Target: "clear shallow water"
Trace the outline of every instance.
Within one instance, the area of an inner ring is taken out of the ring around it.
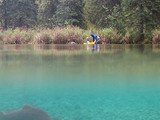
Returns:
[[[77,46],[61,45],[37,46],[27,45],[21,46],[5,45],[0,47],[0,109],[4,112],[16,110],[22,108],[25,103],[44,110],[53,118],[57,118],[61,120],[160,120],[160,52],[159,46],[152,46],[148,45],[144,46],[134,45],[111,45],[99,46],[98,49],[92,49],[92,46]]]

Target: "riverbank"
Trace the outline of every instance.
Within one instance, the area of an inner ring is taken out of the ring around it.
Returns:
[[[91,33],[98,35],[101,39],[101,44],[135,44],[139,42],[137,41],[139,36],[133,31],[129,31],[124,35],[123,35],[117,31],[118,30],[112,28],[98,29],[99,30],[94,29],[86,30],[78,28],[80,27],[69,26],[65,28],[61,28],[57,27],[53,29],[30,29],[18,28],[14,30],[1,31],[0,34],[0,44],[69,44],[70,42],[74,42],[77,44],[82,44],[87,41],[92,41],[92,38],[89,37]],[[156,44],[160,43],[160,30],[155,30],[145,39],[143,43],[152,44]]]

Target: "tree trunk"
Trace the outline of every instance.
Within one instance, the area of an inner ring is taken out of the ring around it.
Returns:
[[[19,26],[17,27],[22,27],[22,17],[20,17],[19,20]]]
[[[6,18],[5,17],[4,24],[4,28],[6,31],[8,27],[8,23]]]
[[[143,18],[144,8],[141,2],[140,9],[141,14],[140,12],[141,15],[140,26],[140,42],[141,44],[144,40],[144,19]]]
[[[4,29],[7,30],[8,26],[7,13],[7,9],[6,11],[7,7],[6,4],[6,0],[4,0],[4,8],[5,6],[4,11]]]

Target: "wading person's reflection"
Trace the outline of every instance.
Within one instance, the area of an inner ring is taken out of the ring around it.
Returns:
[[[95,45],[87,45],[87,51],[94,52],[99,52],[99,45],[97,44],[93,44]]]
[[[99,52],[99,45],[98,44],[94,44],[92,47],[91,53],[92,52]]]

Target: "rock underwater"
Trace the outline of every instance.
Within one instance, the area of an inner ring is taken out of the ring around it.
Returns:
[[[29,105],[24,105],[24,106],[21,110],[9,112],[8,113],[4,113],[0,112],[0,120],[56,120],[51,118],[50,118],[48,114],[42,110],[38,108],[35,108]]]

